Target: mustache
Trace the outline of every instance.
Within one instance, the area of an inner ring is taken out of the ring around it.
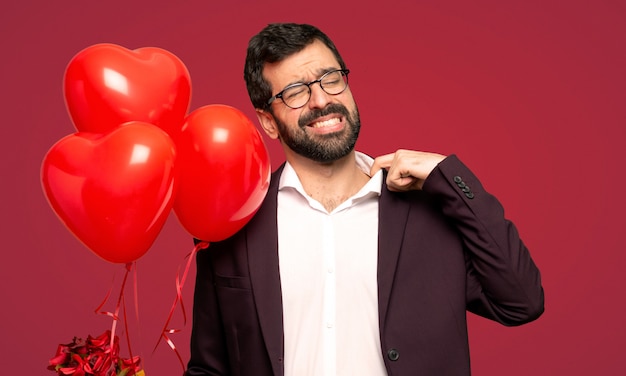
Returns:
[[[321,109],[315,109],[303,115],[299,118],[298,123],[299,127],[304,128],[308,124],[312,122],[316,119],[330,114],[340,114],[349,119],[350,115],[348,109],[344,105],[337,103],[332,103]]]

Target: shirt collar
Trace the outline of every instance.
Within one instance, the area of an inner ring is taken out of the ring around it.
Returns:
[[[303,187],[293,167],[287,161],[280,177],[279,186],[279,191],[287,187],[294,188],[304,196],[306,197]],[[380,196],[382,187],[383,177],[382,169],[370,177],[369,181],[365,184],[359,192],[351,198],[354,200],[372,195]],[[355,154],[356,164],[365,174],[369,175],[374,159],[363,153],[357,151]]]

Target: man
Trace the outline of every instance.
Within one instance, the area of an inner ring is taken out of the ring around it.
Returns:
[[[244,72],[247,88],[261,125],[268,136],[281,142],[287,162],[273,173],[268,195],[254,218],[237,234],[198,253],[191,354],[186,375],[282,375],[289,376],[354,375],[362,376],[399,375],[470,375],[466,310],[510,326],[531,322],[543,313],[543,293],[539,272],[512,223],[505,219],[501,205],[456,157],[404,150],[373,159],[353,149],[360,129],[359,114],[348,83],[349,71],[330,38],[311,25],[271,24],[250,40]]]

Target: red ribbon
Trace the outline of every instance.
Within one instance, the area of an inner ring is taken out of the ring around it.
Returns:
[[[175,310],[178,303],[180,303],[183,316],[183,325],[186,326],[186,313],[183,300],[182,291],[185,282],[192,262],[197,252],[208,247],[210,243],[203,241],[197,243],[193,249],[185,258],[187,258],[187,262],[181,279],[180,272],[180,266],[179,266],[175,282],[176,284],[176,295],[163,329],[153,351],[156,351],[161,340],[164,339],[176,355],[184,372],[185,370],[185,366],[183,361],[173,342],[167,335],[177,333],[181,331],[180,329],[168,329],[169,324],[173,316]]]
[[[126,306],[124,298],[124,291],[128,275],[132,269],[133,271],[134,287],[134,301],[136,314],[138,319],[137,279],[136,262],[134,261],[125,264],[125,269],[126,269],[122,283],[120,287],[120,291],[114,312],[106,311],[101,311],[102,308],[109,299],[113,285],[111,287],[103,300],[95,310],[96,314],[101,314],[109,316],[113,318],[111,331],[110,348],[114,347],[115,332],[119,318],[119,314],[120,308],[122,308],[123,316],[123,320],[128,348],[129,349],[130,359],[133,359],[130,337],[128,329]],[[133,363],[133,371],[136,371],[136,367]]]

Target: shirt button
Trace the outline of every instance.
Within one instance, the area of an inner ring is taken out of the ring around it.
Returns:
[[[327,328],[332,329],[333,327],[333,323],[331,322],[329,322],[326,324]]]
[[[389,359],[392,361],[397,361],[399,358],[399,352],[395,349],[390,349],[387,354]]]
[[[327,271],[329,273],[333,273],[334,272],[333,268],[328,268]]]

